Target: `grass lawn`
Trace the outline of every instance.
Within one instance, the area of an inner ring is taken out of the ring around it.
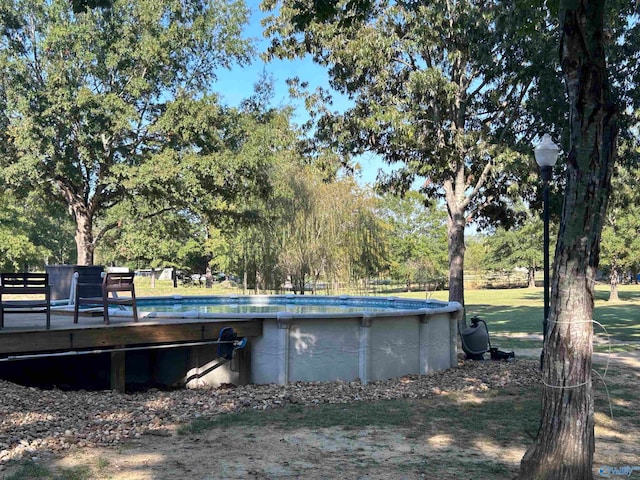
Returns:
[[[478,315],[487,322],[492,336],[501,339],[510,338],[508,348],[536,348],[541,346],[541,341],[528,338],[529,335],[541,336],[543,313],[543,288],[517,288],[513,289],[489,289],[464,291],[468,317]],[[606,331],[598,325],[593,325],[596,336],[596,350],[608,349],[607,340],[619,349],[621,343],[633,342],[637,344],[640,340],[640,285],[623,285],[619,287],[620,302],[608,302],[609,292],[609,285],[597,285],[596,290],[594,320],[602,324]],[[448,292],[440,291],[432,293],[431,298],[447,301]],[[413,292],[397,294],[404,297],[424,297],[424,293]],[[625,347],[630,350],[638,345]]]

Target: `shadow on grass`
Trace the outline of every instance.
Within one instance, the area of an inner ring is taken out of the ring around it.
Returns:
[[[467,307],[467,318],[477,315],[487,322],[489,332],[502,333],[541,333],[543,309],[536,307],[509,305],[472,304]]]
[[[603,325],[610,336],[620,341],[640,341],[640,309],[638,305],[634,304],[627,305],[621,304],[610,304],[612,305],[598,306],[595,310],[594,315],[594,319]],[[603,330],[598,325],[594,325],[594,331]]]
[[[344,404],[326,404],[319,406],[304,406],[294,405],[266,412],[254,410],[223,415],[208,419],[197,420],[180,430],[180,434],[199,433],[212,428],[231,428],[238,426],[266,427],[271,426],[284,429],[340,427],[346,429],[356,429],[366,427],[396,427],[407,428],[412,438],[426,433],[430,435],[451,435],[450,443],[464,448],[471,441],[504,436],[505,446],[515,437],[525,439],[535,435],[539,421],[540,387],[532,386],[523,388],[510,387],[478,394],[469,394],[462,392],[452,392],[425,399],[409,399],[385,400]]]

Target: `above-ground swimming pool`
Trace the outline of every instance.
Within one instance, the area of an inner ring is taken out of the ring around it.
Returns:
[[[250,339],[250,382],[258,384],[273,383],[284,384],[297,381],[350,381],[359,380],[365,383],[411,374],[424,374],[457,366],[457,323],[462,317],[463,308],[459,303],[386,297],[326,296],[308,295],[182,297],[156,297],[138,298],[139,316],[149,319],[158,318],[211,319],[224,325],[225,318],[236,321],[262,319],[262,335]],[[211,384],[234,382],[233,372],[215,371],[216,378],[207,380],[198,375],[199,381]]]
[[[394,297],[309,296],[281,295],[240,296],[232,295],[230,296],[154,297],[140,298],[137,303],[139,310],[146,312],[148,317],[167,316],[197,316],[205,318],[210,315],[217,316],[221,314],[269,314],[284,312],[300,315],[369,313],[397,313],[401,311],[406,311],[441,308],[447,304],[443,302],[427,300],[405,299]]]

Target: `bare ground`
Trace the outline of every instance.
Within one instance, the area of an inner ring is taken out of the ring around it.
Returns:
[[[132,395],[109,392],[79,392],[39,391],[0,381],[0,478],[7,478],[20,469],[25,460],[48,466],[65,478],[65,472],[84,472],[84,478],[124,480],[197,479],[402,479],[513,478],[534,431],[503,437],[500,425],[484,425],[481,433],[472,425],[447,429],[434,418],[412,426],[369,427],[333,426],[325,428],[258,426],[218,427],[195,434],[177,434],[177,427],[196,418],[205,418],[227,412],[250,409],[267,410],[289,405],[313,405],[399,398],[419,399],[434,406],[444,405],[454,397],[456,402],[484,402],[491,391],[529,386],[538,383],[537,360],[519,360],[513,363],[493,362],[462,362],[460,368],[427,376],[410,376],[363,386],[356,382],[343,382],[239,387],[235,389],[169,392],[156,391]],[[619,407],[628,413],[612,419],[602,412],[597,413],[595,473],[603,466],[640,466],[640,438],[636,403],[634,418],[627,417],[632,401],[614,389],[608,398],[614,408]],[[638,384],[638,366],[618,363],[615,383]],[[605,390],[599,388],[600,403],[608,401]]]

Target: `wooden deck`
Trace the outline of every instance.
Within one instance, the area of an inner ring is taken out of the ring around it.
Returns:
[[[110,358],[110,384],[112,389],[125,392],[125,360],[127,353],[136,350],[152,351],[161,348],[183,346],[190,349],[193,368],[212,360],[202,354],[202,348],[215,358],[211,345],[197,346],[201,342],[215,342],[218,338],[221,327],[232,327],[240,337],[255,337],[262,334],[262,319],[196,319],[167,317],[148,319],[141,318],[137,323],[130,317],[110,316],[110,325],[104,325],[103,317],[88,313],[82,314],[78,323],[74,325],[72,312],[51,312],[51,329],[46,329],[45,314],[6,314],[5,327],[0,330],[0,365],[8,366],[17,362],[11,361],[39,357],[41,362],[50,356],[85,353],[106,353]],[[250,373],[250,347],[239,351],[238,359],[241,383],[248,383]],[[86,361],[77,356],[77,362]],[[4,370],[0,368],[1,376]]]
[[[155,318],[148,320],[141,318],[139,322],[133,322],[131,318],[114,316],[110,318],[110,325],[104,325],[103,317],[84,313],[77,324],[73,323],[72,312],[52,312],[50,330],[45,329],[45,314],[7,314],[5,320],[5,328],[0,329],[0,357],[30,353],[93,349],[105,349],[119,347],[217,340],[221,327],[233,327],[240,337],[254,337],[262,334],[262,319],[245,320],[166,318]]]

